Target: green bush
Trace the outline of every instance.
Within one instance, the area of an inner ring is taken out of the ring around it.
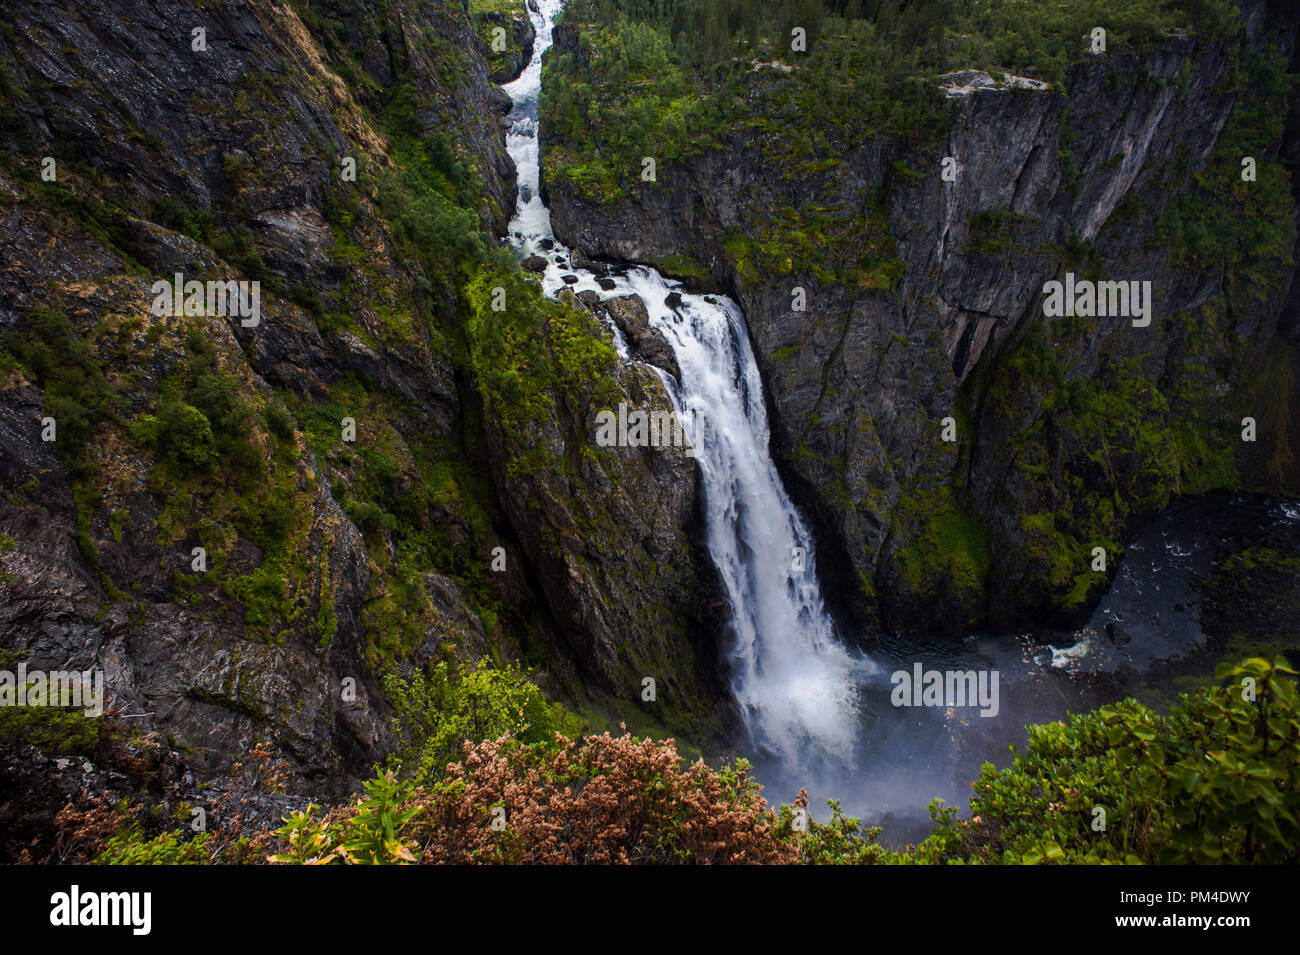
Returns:
[[[184,472],[194,471],[205,467],[214,462],[217,456],[212,430],[206,415],[191,405],[175,402],[167,402],[160,407],[156,418],[146,418],[147,425],[159,449],[168,456],[169,460]]]
[[[130,824],[108,840],[107,846],[94,863],[100,865],[184,865],[205,864],[210,861],[208,846],[210,834],[200,833],[187,840],[185,831],[179,830],[164,833],[152,838],[145,836],[138,824]]]
[[[540,689],[512,665],[497,670],[482,660],[476,667],[453,670],[443,662],[422,673],[417,671],[408,681],[392,674],[383,680],[384,693],[395,709],[394,727],[401,744],[399,752],[403,769],[424,783],[441,778],[448,763],[461,759],[464,743],[474,744],[508,735],[525,744],[550,744],[556,732],[577,730],[580,721],[557,704],[549,703]]]
[[[43,390],[46,410],[55,420],[57,428],[57,447],[67,460],[75,460],[96,424],[117,414],[120,392],[105,376],[104,367],[94,347],[82,337],[70,319],[62,312],[42,306],[30,309],[21,327],[6,332],[1,340],[9,361],[24,369]]]
[[[73,755],[90,756],[95,753],[100,739],[100,723],[98,718],[86,716],[82,709],[57,706],[26,707],[0,706],[0,740],[29,744],[51,755]]]
[[[297,424],[292,414],[278,401],[269,401],[266,408],[266,422],[269,430],[278,439],[288,441],[293,437]]]
[[[1024,863],[1295,863],[1300,842],[1300,714],[1297,710],[1294,672],[1281,657],[1271,663],[1258,657],[1220,666],[1216,675],[1228,685],[1183,696],[1166,718],[1131,699],[1056,723],[1030,727],[1028,749],[1003,770],[986,763],[973,785],[969,819],[957,819],[954,810],[931,807],[939,827],[916,849],[915,860]]]

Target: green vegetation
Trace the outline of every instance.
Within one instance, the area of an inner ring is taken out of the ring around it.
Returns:
[[[844,285],[857,290],[894,290],[904,274],[904,266],[898,256],[878,194],[858,210],[806,202],[800,206],[771,210],[747,218],[747,232],[751,238],[744,244],[733,243],[737,256],[744,256],[743,262],[733,258],[742,274],[788,275],[808,273],[825,285]]]
[[[761,134],[760,147],[794,176],[833,167],[841,153],[882,132],[937,143],[946,129],[946,109],[934,78],[953,69],[976,68],[1035,76],[1061,87],[1067,84],[1069,66],[1085,56],[1093,27],[1105,27],[1108,54],[1147,50],[1176,29],[1214,38],[1234,38],[1240,31],[1234,4],[1225,0],[1144,0],[1130,4],[1081,0],[1047,6],[1025,0],[923,0],[901,4],[880,0],[789,0],[761,5],[735,0],[576,0],[565,7],[563,23],[575,28],[577,49],[560,49],[545,63],[543,121],[557,144],[545,158],[547,180],[571,183],[578,192],[606,203],[645,186],[639,182],[641,156],[654,156],[663,167],[748,130]],[[806,30],[806,51],[792,50],[793,29]]]
[[[125,826],[109,839],[107,846],[101,855],[93,861],[98,865],[191,865],[207,863],[210,859],[209,833],[200,833],[196,835],[179,831],[166,832],[152,837],[147,836],[138,824],[131,823]]]
[[[218,462],[232,482],[246,481],[259,471],[259,450],[249,439],[249,431],[256,413],[254,407],[240,395],[244,383],[238,376],[219,370],[217,349],[207,329],[195,324],[188,327],[185,337],[186,356],[177,371],[164,380],[160,387],[154,414],[143,414],[132,422],[132,435],[139,445],[156,448],[173,476],[183,478]]]
[[[30,309],[24,328],[7,331],[1,339],[0,363],[23,369],[44,392],[46,409],[57,425],[55,446],[69,464],[78,464],[85,441],[102,422],[119,414],[121,391],[106,377],[104,365],[96,351],[78,333],[71,320],[62,312],[43,306]]]
[[[892,558],[909,599],[942,607],[946,618],[965,617],[963,625],[975,625],[982,617],[985,580],[991,565],[990,545],[986,532],[962,505],[958,493],[947,485],[936,491],[916,494],[903,499],[893,518],[897,527],[915,524],[920,528],[906,546],[895,553]]]
[[[1010,209],[990,209],[976,212],[971,214],[968,221],[972,250],[991,255],[1002,255],[1012,248],[1018,227],[1041,225],[1039,221],[1034,218],[1015,213]]]
[[[712,283],[712,276],[702,263],[690,256],[679,254],[670,254],[655,258],[651,264],[664,274],[689,284],[694,283],[698,285],[706,286]]]
[[[1161,511],[1176,497],[1238,486],[1231,430],[1218,404],[1203,397],[1216,391],[1222,352],[1230,351],[1220,313],[1213,302],[1199,313],[1179,316],[1191,346],[1177,378],[1162,387],[1147,375],[1142,358],[1113,358],[1104,350],[1096,371],[1086,377],[1074,374],[1061,358],[1060,341],[1072,334],[1067,321],[1029,323],[1020,341],[993,366],[987,379],[968,384],[1000,419],[1012,420],[1024,412],[1029,394],[1041,399],[1043,412],[1035,422],[1009,431],[1004,439],[1006,452],[1030,493],[1018,492],[1021,538],[1007,551],[1047,610],[1078,611],[1108,578],[1090,570],[1092,548],[1104,547],[1111,567],[1122,549],[1130,517]]]
[[[604,736],[530,743],[507,739],[468,747],[464,759],[447,767],[447,777],[427,790],[415,790],[391,771],[375,775],[354,807],[321,820],[313,807],[286,820],[278,835],[287,850],[273,857],[278,862],[724,862],[854,864],[1295,863],[1300,829],[1300,716],[1294,673],[1286,661],[1251,658],[1216,671],[1223,685],[1184,695],[1165,717],[1131,699],[1062,721],[1029,728],[1029,745],[1005,770],[986,764],[975,781],[967,818],[936,800],[930,806],[936,825],[928,839],[898,852],[878,845],[879,827],[864,829],[832,800],[828,822],[795,823],[807,810],[807,795],[771,811],[759,795],[743,759],[714,771],[700,763],[684,768],[672,744]]]
[[[769,807],[744,759],[712,767],[682,760],[673,742],[608,735],[577,737],[578,727],[516,670],[469,667],[388,680],[403,746],[351,802],[323,811],[313,804],[287,816],[279,829],[244,831],[241,824],[202,835],[167,823],[188,817],[188,806],[128,801],[60,814],[61,852],[103,864],[190,864],[208,862],[320,864],[487,863],[1052,864],[1295,863],[1300,835],[1300,714],[1294,668],[1280,656],[1220,664],[1210,685],[1181,695],[1165,715],[1130,699],[1029,729],[1027,746],[1003,769],[986,763],[973,784],[968,814],[932,801],[933,831],[920,843],[896,850],[880,845],[881,827],[864,828],[831,800],[826,821],[818,821],[803,792],[790,804]],[[1241,555],[1238,563],[1295,564],[1266,549]],[[234,805],[212,818],[237,816]]]
[[[1259,657],[1221,666],[1216,675],[1226,686],[1183,696],[1166,718],[1131,699],[1061,723],[1031,727],[1028,749],[1006,770],[986,765],[974,783],[970,818],[958,820],[951,810],[937,810],[939,827],[916,851],[918,861],[1037,863],[1294,863],[1300,825],[1300,727],[1293,669],[1280,657],[1272,663]],[[1097,806],[1105,811],[1105,829],[1093,829]]]
[[[1230,306],[1268,299],[1269,290],[1291,267],[1295,233],[1292,208],[1291,178],[1278,152],[1282,140],[1289,93],[1295,81],[1284,58],[1270,58],[1252,53],[1229,81],[1231,87],[1250,86],[1254,94],[1238,100],[1218,140],[1216,151],[1203,173],[1195,177],[1195,188],[1177,193],[1165,208],[1148,243],[1153,247],[1168,247],[1184,267],[1205,271],[1219,268],[1228,276],[1223,295]],[[1255,179],[1243,181],[1245,158],[1253,160]],[[1189,157],[1179,156],[1176,164],[1184,174]]]
[[[508,735],[524,744],[544,746],[553,743],[557,731],[572,734],[582,728],[582,721],[546,699],[540,689],[515,667],[492,668],[482,661],[475,667],[452,672],[446,663],[439,663],[426,673],[416,672],[408,681],[392,674],[384,679],[384,693],[395,709],[394,728],[400,743],[393,760],[403,773],[425,784],[442,778],[448,764],[463,757],[463,746]]]
[[[0,741],[29,744],[51,755],[68,756],[92,756],[100,741],[100,724],[98,718],[86,716],[82,709],[57,706],[33,706],[23,707],[4,705],[0,707]]]
[[[511,73],[510,67],[523,52],[516,41],[510,24],[513,19],[527,22],[528,14],[524,0],[471,0],[469,6],[470,18],[490,75],[498,82],[506,82],[503,78]],[[506,30],[504,49],[494,49],[495,30],[499,26]]]

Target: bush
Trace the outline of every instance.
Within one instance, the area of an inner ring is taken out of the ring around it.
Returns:
[[[205,467],[216,459],[215,441],[208,418],[194,406],[177,402],[170,402],[162,406],[157,417],[152,423],[156,443],[175,465],[185,471],[193,471]]]
[[[51,755],[69,756],[73,755],[92,756],[100,743],[100,723],[97,718],[86,716],[82,709],[57,706],[28,707],[0,706],[0,741],[30,744]]]
[[[458,759],[465,744],[508,736],[526,744],[550,744],[557,731],[576,726],[577,718],[546,700],[540,689],[512,665],[498,670],[481,661],[475,668],[452,672],[446,663],[439,663],[426,673],[416,672],[408,681],[392,675],[383,680],[384,693],[395,709],[394,730],[401,743],[400,760],[406,771],[425,783],[443,778],[448,764]]]
[[[268,429],[278,439],[286,441],[291,439],[296,429],[296,421],[291,413],[279,401],[269,401],[266,407],[265,417]]]
[[[930,806],[936,829],[920,845],[898,852],[877,845],[880,827],[864,829],[833,802],[828,823],[807,819],[807,795],[771,811],[743,759],[715,770],[701,762],[684,767],[673,742],[604,735],[530,743],[504,734],[498,739],[462,745],[462,759],[447,766],[444,776],[421,788],[392,769],[371,779],[363,799],[321,817],[314,806],[287,819],[278,836],[285,850],[271,860],[307,864],[331,862],[516,863],[800,863],[807,864],[1296,862],[1300,835],[1300,726],[1293,670],[1280,658],[1272,663],[1256,658],[1218,670],[1229,685],[1185,696],[1166,718],[1131,700],[1030,730],[1030,745],[1006,770],[986,764],[975,783],[968,820],[937,800]],[[427,700],[445,700],[447,691],[424,686]],[[1104,827],[1093,828],[1097,806],[1106,810]],[[423,738],[450,740],[434,729]],[[442,717],[425,718],[435,728]]]
[[[970,820],[957,820],[953,811],[931,808],[940,826],[917,850],[918,861],[1021,862],[1265,863],[1296,862],[1300,831],[1300,724],[1293,671],[1280,656],[1273,663],[1257,658],[1221,666],[1217,675],[1229,685],[1183,696],[1167,718],[1130,699],[1063,722],[1031,727],[1028,750],[1004,770],[986,764],[973,785]],[[1093,829],[1097,808],[1104,809],[1104,829]]]
[[[288,851],[268,856],[270,863],[325,864],[337,861],[353,864],[401,864],[418,861],[412,850],[399,836],[418,810],[412,799],[413,791],[410,782],[399,781],[393,772],[377,775],[364,785],[365,794],[347,811],[334,813],[324,818],[318,818],[319,806],[312,805],[286,819],[278,832]]]
[[[58,431],[57,446],[67,460],[74,460],[97,423],[116,414],[119,392],[106,378],[102,364],[93,346],[83,339],[70,319],[62,312],[41,306],[32,308],[27,314],[24,329],[5,332],[2,341],[8,360],[0,360],[0,366],[15,363],[26,371],[43,390],[46,410],[55,419]]]
[[[409,789],[388,772],[366,786],[367,797],[345,812],[317,819],[313,808],[287,819],[279,834],[288,851],[272,856],[271,861],[307,864],[336,861],[454,863],[776,863],[793,861],[796,853],[787,828],[768,810],[745,761],[714,771],[700,762],[684,768],[671,740],[660,742],[605,735],[574,741],[559,736],[552,747],[522,745],[507,738],[465,746],[463,760],[448,767],[448,778],[428,789]]]
[[[162,865],[205,864],[210,861],[208,847],[209,833],[201,833],[186,841],[186,833],[182,830],[167,832],[152,838],[146,837],[136,823],[125,827],[108,841],[107,849],[94,861],[99,865]]]

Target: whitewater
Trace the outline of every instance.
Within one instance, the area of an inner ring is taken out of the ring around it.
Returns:
[[[756,751],[776,759],[787,772],[808,771],[828,763],[850,764],[859,727],[859,695],[865,679],[879,671],[869,658],[847,649],[838,637],[818,586],[813,541],[785,490],[769,452],[769,432],[762,384],[741,309],[726,296],[691,294],[650,267],[632,267],[604,278],[615,287],[603,289],[591,272],[573,266],[570,252],[553,236],[550,213],[540,195],[539,109],[542,57],[552,42],[552,26],[563,0],[540,0],[530,14],[537,35],[531,60],[518,79],[503,87],[513,103],[506,146],[517,167],[518,199],[507,240],[521,258],[540,254],[548,263],[542,278],[545,294],[554,297],[561,288],[595,291],[602,299],[635,294],[645,303],[651,324],[665,335],[680,367],[680,382],[659,371],[685,432],[690,435],[702,478],[708,547],[722,579],[732,610],[731,632],[726,647],[731,685]],[[620,333],[612,328],[621,357],[629,357]]]

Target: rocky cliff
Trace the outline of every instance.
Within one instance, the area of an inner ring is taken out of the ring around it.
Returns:
[[[743,305],[773,410],[773,452],[818,527],[830,567],[843,567],[832,587],[866,625],[959,632],[985,624],[1021,624],[1082,607],[1107,579],[1091,567],[1096,546],[1105,549],[1110,571],[1137,523],[1176,496],[1221,486],[1297,491],[1291,453],[1299,429],[1290,390],[1295,368],[1293,308],[1289,307],[1297,207],[1288,176],[1295,137],[1283,123],[1289,103],[1277,76],[1293,56],[1296,18],[1251,1],[1242,5],[1239,41],[1166,36],[1151,51],[1082,56],[1062,88],[971,73],[945,78],[945,122],[931,135],[838,140],[832,124],[804,150],[780,125],[741,117],[722,143],[659,164],[653,182],[637,181],[641,166],[620,172],[617,189],[583,189],[575,176],[550,177],[546,184],[557,236],[589,255],[653,263],[698,285],[707,275]],[[1044,318],[1044,282],[1077,278],[1150,283],[1154,317],[1145,328],[1123,318]],[[555,56],[582,77],[596,56],[580,23],[557,29]],[[761,101],[765,88],[799,82],[797,71],[754,68],[744,103]],[[582,147],[555,137],[544,113],[542,131],[546,153]],[[1258,421],[1257,441],[1242,441],[1244,417]],[[1256,179],[1242,181],[1244,158],[1252,159]]]
[[[515,431],[478,358],[512,345],[477,325],[470,279],[499,265],[494,246],[514,207],[514,171],[503,145],[508,100],[492,82],[465,2],[226,0],[198,5],[99,0],[91,3],[10,3],[0,18],[0,532],[0,653],[33,669],[103,669],[111,708],[139,735],[158,739],[199,781],[223,779],[256,746],[284,764],[291,792],[344,793],[392,746],[391,712],[378,686],[381,674],[448,658],[514,660],[537,666],[545,689],[596,720],[619,717],[720,742],[731,719],[716,664],[716,593],[697,539],[693,471],[669,459],[597,454],[562,374],[583,342],[557,333],[591,320],[581,308],[549,305],[529,286],[515,300],[529,341],[547,340],[549,371],[533,379],[544,399],[526,434]],[[158,314],[154,284],[181,272],[186,280],[260,282],[262,308],[255,324],[234,316]],[[665,401],[654,373],[612,358],[602,399]],[[658,704],[641,702],[641,677],[660,679]],[[531,31],[514,31],[517,60]]]

